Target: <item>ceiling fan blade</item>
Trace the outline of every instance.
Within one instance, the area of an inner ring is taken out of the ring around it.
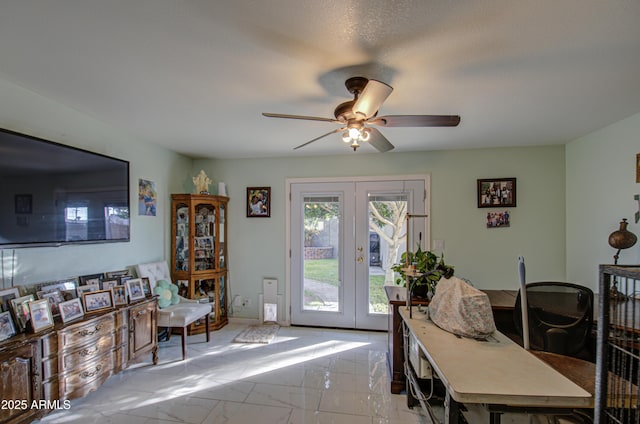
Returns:
[[[370,133],[370,137],[368,143],[378,150],[380,152],[386,152],[395,148],[384,136],[380,131],[374,128],[368,128]]]
[[[390,115],[379,117],[366,122],[370,124],[387,127],[456,127],[460,122],[460,115]]]
[[[379,108],[393,90],[392,87],[382,82],[375,80],[369,80],[362,92],[357,99],[353,107],[353,113],[363,115],[367,119],[375,115]]]
[[[320,139],[332,134],[345,130],[345,128],[340,128],[335,130],[334,130],[320,136],[309,141],[294,148],[293,150],[296,150],[303,147],[308,145]]]
[[[269,113],[262,113],[262,115],[266,117],[279,118],[293,119],[306,120],[318,121],[331,122],[340,122],[335,119],[319,117],[310,116],[294,115],[285,114]]]

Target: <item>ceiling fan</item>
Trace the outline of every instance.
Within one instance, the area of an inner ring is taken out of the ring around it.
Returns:
[[[340,128],[336,129],[311,140],[294,148],[294,150],[301,148],[332,134],[342,132],[342,138],[345,143],[350,143],[350,146],[355,152],[363,142],[368,143],[381,152],[391,151],[394,147],[379,130],[370,126],[391,127],[456,127],[460,121],[460,115],[397,115],[377,116],[378,109],[394,89],[390,86],[380,81],[361,77],[353,77],[346,80],[345,85],[348,91],[355,96],[353,100],[342,103],[336,107],[334,113],[335,119],[310,116],[270,113],[262,113],[266,117],[330,122],[340,124]]]

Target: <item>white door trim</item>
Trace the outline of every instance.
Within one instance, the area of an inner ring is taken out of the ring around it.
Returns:
[[[406,175],[372,176],[336,177],[293,177],[285,179],[285,229],[285,303],[284,320],[281,324],[287,326],[291,325],[291,233],[290,229],[291,221],[291,185],[299,183],[351,182],[372,181],[378,181],[419,180],[424,180],[425,192],[424,198],[425,206],[425,213],[430,217],[424,220],[425,229],[424,227],[425,240],[430,242],[431,238],[430,227],[431,216],[430,207],[430,174],[410,174]]]

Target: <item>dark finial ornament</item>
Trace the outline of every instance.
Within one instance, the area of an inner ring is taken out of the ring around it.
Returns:
[[[637,241],[636,235],[631,232],[627,229],[627,219],[623,218],[621,222],[618,230],[611,233],[608,240],[610,246],[618,250],[613,257],[614,259],[614,264],[618,264],[617,263],[621,249],[626,249],[631,247],[635,245]]]

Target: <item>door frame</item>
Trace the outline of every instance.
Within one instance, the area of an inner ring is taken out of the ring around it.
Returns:
[[[418,220],[424,222],[424,226],[425,242],[431,243],[430,222],[431,218],[430,205],[430,198],[431,194],[430,183],[430,174],[405,174],[403,175],[375,176],[332,177],[311,177],[289,178],[285,178],[285,289],[285,301],[284,320],[283,325],[287,326],[291,325],[291,232],[291,201],[292,197],[291,188],[291,184],[310,183],[360,182],[415,180],[423,180],[425,189],[424,200],[424,210],[427,217],[423,220]]]

